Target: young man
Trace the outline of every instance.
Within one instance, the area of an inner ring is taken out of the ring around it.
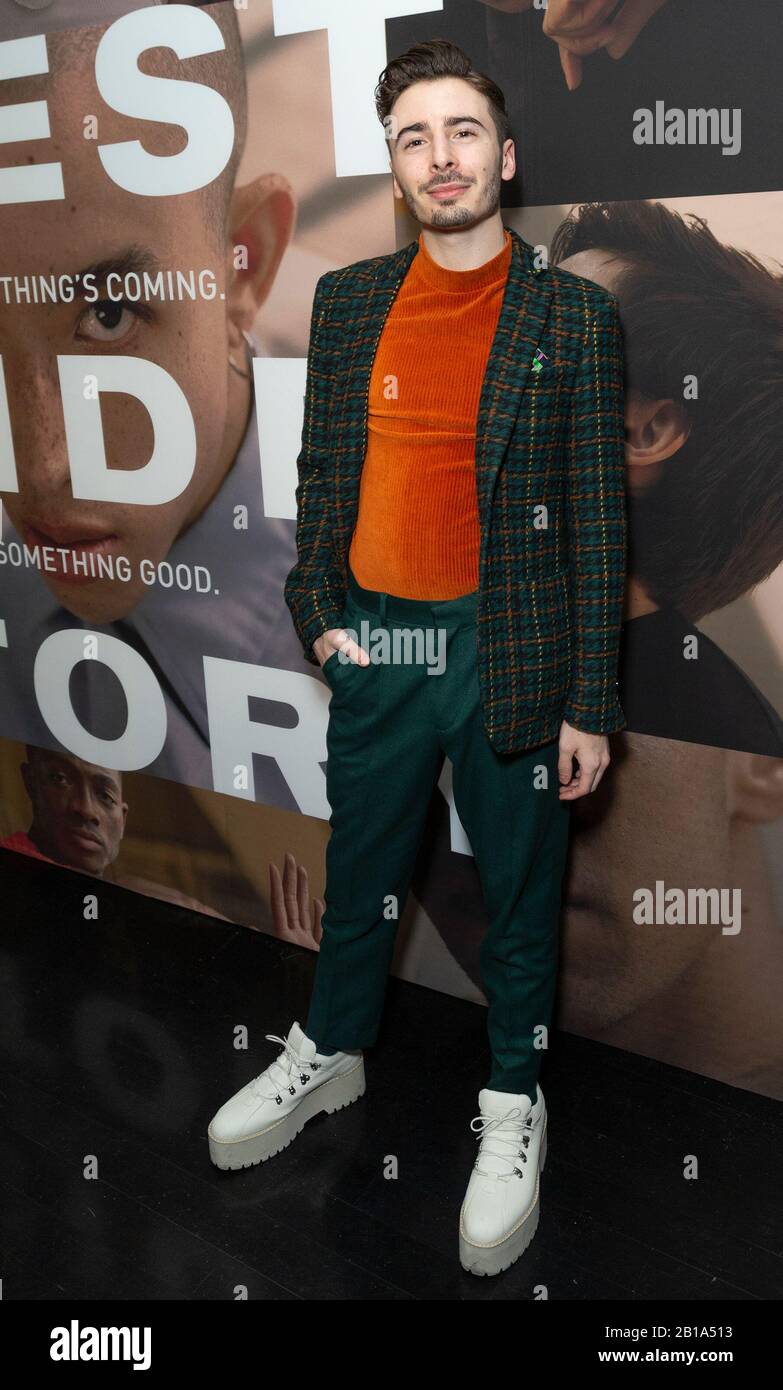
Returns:
[[[537,265],[531,246],[502,224],[500,186],[516,169],[502,92],[449,42],[437,40],[414,48],[386,66],[375,95],[387,134],[394,189],[422,228],[417,243],[324,275],[315,292],[298,493],[297,564],[287,578],[286,598],[308,661],[321,664],[331,690],[326,793],[332,810],[322,937],[306,1032],[295,1022],[275,1063],[223,1106],[210,1124],[210,1151],[219,1167],[241,1167],[264,1159],[288,1144],[312,1114],[346,1105],[365,1092],[362,1050],[376,1040],[392,951],[433,787],[446,754],[452,762],[455,804],[477,861],[489,922],[481,953],[492,1063],[488,1085],[479,1093],[479,1152],[461,1211],[460,1261],[475,1273],[496,1273],[518,1258],[535,1233],[546,1142],[546,1104],[537,1082],[555,991],[561,887],[568,840],[569,803],[596,788],[609,762],[607,734],[626,725],[615,687],[626,555],[623,479],[623,354],[616,296],[579,276]]]

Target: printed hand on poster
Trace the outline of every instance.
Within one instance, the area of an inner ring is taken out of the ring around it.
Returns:
[[[274,933],[279,938],[310,949],[315,949],[322,938],[321,922],[325,908],[324,900],[317,898],[310,901],[308,874],[305,867],[297,862],[292,852],[286,851],[285,864],[282,876],[277,865],[270,861],[270,900]]]
[[[612,19],[612,11],[617,10],[617,0],[548,0],[544,9],[543,32],[558,45],[561,65],[569,91],[580,86],[582,75],[582,58],[604,48],[613,59],[620,59],[625,55],[654,14],[666,4],[668,0],[625,0]],[[533,8],[535,0],[478,0],[482,4],[506,13],[520,13]]]

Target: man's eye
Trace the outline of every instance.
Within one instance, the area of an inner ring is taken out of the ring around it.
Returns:
[[[473,128],[460,128],[455,133],[459,135],[470,135],[475,136],[477,133]],[[404,148],[406,149],[410,148],[417,143],[421,142],[419,137],[413,137],[406,141]]]
[[[101,299],[85,310],[79,321],[79,336],[85,336],[97,342],[112,342],[121,341],[131,330],[139,318],[150,318],[149,312],[146,307],[126,300]]]

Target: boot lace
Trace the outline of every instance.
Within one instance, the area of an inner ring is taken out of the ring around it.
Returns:
[[[505,1181],[515,1176],[524,1177],[523,1169],[517,1167],[516,1159],[521,1158],[523,1163],[527,1162],[527,1151],[534,1126],[531,1110],[524,1112],[520,1106],[514,1106],[500,1116],[477,1115],[471,1122],[471,1129],[480,1135],[479,1152],[474,1168],[478,1173]],[[509,1166],[509,1172],[497,1172],[481,1167],[479,1161],[482,1155],[491,1155]],[[505,1145],[505,1148],[493,1148],[489,1141],[490,1134],[498,1144]],[[524,1124],[520,1126],[520,1119],[525,1114]],[[509,1152],[509,1145],[513,1151]]]
[[[279,1105],[283,1105],[283,1092],[296,1096],[297,1088],[294,1078],[297,1072],[300,1085],[304,1088],[312,1078],[306,1069],[313,1073],[320,1069],[321,1063],[316,1061],[304,1062],[295,1048],[284,1038],[268,1033],[265,1037],[282,1045],[283,1051],[251,1085],[252,1092],[261,1098],[273,1100]],[[273,1090],[266,1089],[270,1084]]]

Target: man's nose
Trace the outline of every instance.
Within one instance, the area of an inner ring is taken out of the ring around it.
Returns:
[[[432,165],[434,169],[452,168],[455,163],[453,148],[446,133],[433,135]]]
[[[60,490],[71,478],[64,424],[59,376],[55,354],[25,354],[18,358],[3,356],[16,471],[20,489],[35,487]]]
[[[73,788],[70,801],[70,810],[79,814],[83,819],[97,823],[99,819],[97,800],[88,787],[77,787]]]

